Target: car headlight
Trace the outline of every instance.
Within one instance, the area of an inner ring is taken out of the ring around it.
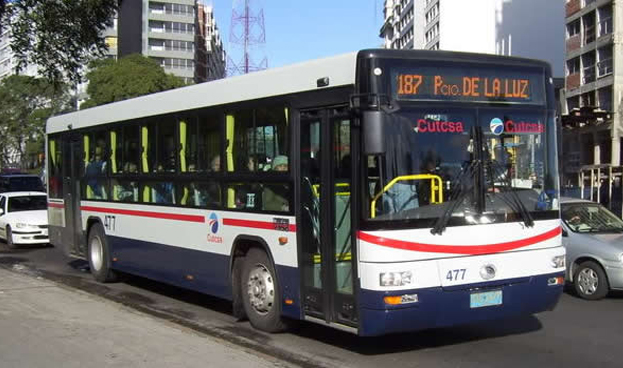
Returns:
[[[16,223],[15,226],[17,228],[25,228],[30,226],[29,224],[23,223]]]
[[[551,261],[551,264],[553,268],[564,268],[565,266],[565,255],[557,255],[559,256],[554,256]]]
[[[390,272],[380,273],[380,286],[403,286],[411,284],[413,279],[411,271],[405,271],[401,272]]]

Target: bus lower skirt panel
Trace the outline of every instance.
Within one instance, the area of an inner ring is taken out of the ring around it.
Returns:
[[[563,290],[562,285],[548,286],[548,280],[553,277],[564,276],[564,273],[533,276],[528,282],[516,283],[510,283],[504,286],[497,286],[491,289],[481,288],[477,290],[462,289],[462,290],[445,291],[440,288],[419,289],[388,293],[368,290],[361,290],[360,328],[359,334],[363,336],[372,336],[390,333],[407,332],[433,328],[446,327],[492,320],[532,315],[536,313],[553,309],[556,305]],[[418,302],[403,305],[380,308],[384,295],[418,294]],[[501,300],[496,301],[497,305],[483,306],[475,306],[471,294],[491,291],[496,292],[501,290]]]
[[[229,300],[233,299],[230,275],[230,257],[225,255],[177,247],[156,243],[111,236],[107,236],[111,247],[112,268],[120,271],[172,285]],[[289,304],[282,303],[282,315],[297,319],[301,319],[299,276],[298,269],[293,267],[277,266],[276,270],[281,283],[282,297],[293,302]]]

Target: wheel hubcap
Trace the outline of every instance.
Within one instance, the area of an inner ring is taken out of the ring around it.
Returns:
[[[103,262],[103,247],[99,237],[96,236],[91,240],[90,255],[92,266],[97,272],[102,268]]]
[[[599,278],[596,272],[589,268],[585,268],[579,272],[578,276],[578,280],[577,280],[579,288],[582,293],[586,295],[590,295],[594,294],[597,290],[599,283]]]
[[[260,314],[265,314],[270,311],[274,303],[274,280],[269,270],[264,265],[258,264],[250,271],[247,283],[247,292],[251,306]]]

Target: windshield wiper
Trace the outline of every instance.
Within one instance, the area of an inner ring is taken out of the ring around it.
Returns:
[[[515,190],[513,190],[512,184],[510,178],[506,175],[505,170],[497,161],[489,160],[488,164],[491,174],[491,187],[495,189],[494,178],[496,175],[500,178],[503,185],[496,187],[501,190],[501,194],[508,194],[511,198],[510,199],[503,195],[499,196],[502,200],[505,203],[516,213],[520,215],[524,223],[527,227],[531,227],[535,224],[531,214]]]
[[[462,204],[465,198],[473,186],[473,178],[476,172],[477,168],[480,164],[478,160],[472,160],[469,166],[460,172],[452,183],[452,188],[458,187],[459,189],[452,194],[448,201],[448,205],[444,211],[435,223],[434,227],[430,230],[433,235],[441,235],[445,229],[449,221],[457,207]],[[463,185],[462,181],[467,175],[470,185]]]
[[[519,214],[521,217],[525,226],[530,227],[534,226],[534,221],[530,213],[517,193],[513,188],[511,180],[504,167],[500,163],[493,159],[492,161],[488,145],[484,143],[483,149],[486,157],[486,166],[490,173],[489,177],[492,189],[495,190],[495,178],[500,177],[503,186],[499,187],[503,195],[507,193],[511,196],[510,200],[504,195],[499,196],[514,212]]]

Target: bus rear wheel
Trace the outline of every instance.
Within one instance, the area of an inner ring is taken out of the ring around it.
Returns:
[[[110,252],[105,233],[100,223],[93,225],[89,232],[88,239],[88,261],[91,272],[96,281],[104,283],[113,282],[117,280],[117,274],[110,268]]]
[[[285,330],[287,326],[281,315],[281,297],[274,267],[265,252],[257,248],[251,248],[248,252],[244,259],[241,281],[241,291],[243,304],[245,312],[251,324],[257,329],[268,332],[279,332]]]

